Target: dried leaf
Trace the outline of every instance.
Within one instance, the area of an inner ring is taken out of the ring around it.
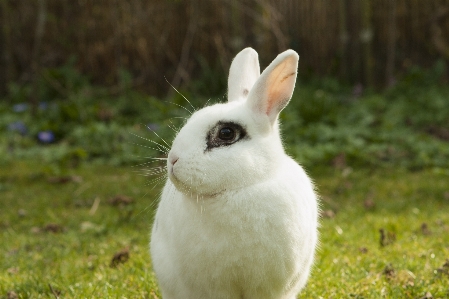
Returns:
[[[110,266],[111,268],[115,268],[120,264],[124,263],[128,261],[130,255],[129,252],[129,247],[126,247],[120,251],[114,254],[114,255],[111,261]]]
[[[321,211],[321,216],[322,218],[326,218],[331,219],[335,217],[335,212],[329,209],[330,210],[325,210]]]
[[[60,233],[63,232],[64,228],[61,225],[53,223],[48,223],[50,224],[45,225],[43,229],[46,232],[56,233]]]
[[[110,199],[109,202],[111,205],[116,206],[122,206],[131,204],[135,201],[133,199],[127,196],[123,195],[116,195],[116,196]]]

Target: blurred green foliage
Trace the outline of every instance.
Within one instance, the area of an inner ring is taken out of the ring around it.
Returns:
[[[33,111],[27,102],[32,89],[30,85],[10,84],[8,97],[0,105],[0,164],[15,159],[39,159],[57,169],[84,163],[134,164],[146,158],[163,156],[165,149],[152,143],[149,139],[167,146],[162,138],[169,144],[191,110],[216,102],[225,100],[225,80],[219,76],[214,68],[207,68],[203,80],[196,82],[187,90],[182,91],[192,105],[174,91],[167,101],[143,94],[133,89],[131,75],[125,70],[121,70],[119,89],[114,91],[93,85],[89,78],[77,72],[73,58],[63,67],[43,70],[38,86],[39,107]],[[449,88],[442,83],[442,77],[445,72],[445,63],[439,61],[430,71],[414,67],[390,88],[381,92],[366,90],[361,86],[347,86],[332,78],[299,80],[291,103],[281,114],[282,129],[287,151],[307,167],[333,164],[337,166],[368,166],[372,167],[397,166],[413,169],[428,167],[449,168]],[[54,133],[54,141],[48,142],[39,139],[38,134],[44,131]],[[221,93],[221,99],[217,96],[206,99],[208,95]]]
[[[443,84],[441,80],[445,65],[440,61],[432,70],[413,68],[392,87],[382,92],[375,92],[371,90],[363,91],[361,86],[357,86],[352,89],[340,85],[333,79],[311,82],[303,87],[300,84],[289,107],[282,114],[284,136],[290,152],[306,165],[329,163],[346,163],[350,165],[389,166],[401,166],[411,169],[427,167],[449,167],[449,88]]]

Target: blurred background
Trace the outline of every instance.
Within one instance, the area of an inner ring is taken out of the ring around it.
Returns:
[[[112,156],[107,152],[135,153],[135,149],[125,144],[130,135],[121,131],[139,131],[142,124],[163,131],[170,125],[177,126],[176,121],[167,122],[168,118],[181,115],[184,110],[177,105],[187,105],[168,82],[201,107],[210,97],[211,103],[225,98],[227,73],[231,60],[242,48],[250,46],[259,52],[262,69],[281,51],[291,48],[300,54],[298,100],[303,102],[282,116],[293,124],[286,138],[293,143],[291,153],[304,161],[331,161],[342,154],[356,161],[369,161],[359,152],[368,151],[382,160],[400,160],[405,157],[423,157],[419,165],[435,165],[442,145],[437,142],[449,140],[446,87],[448,76],[446,63],[449,58],[449,0],[386,0],[372,1],[364,0],[312,1],[270,0],[178,1],[174,0],[90,1],[49,0],[23,1],[2,0],[1,5],[0,62],[0,95],[2,99],[2,129],[9,134],[1,151],[20,157],[29,156],[26,149],[35,144],[58,144],[47,151],[56,151],[63,157],[73,157],[77,160]],[[294,150],[299,139],[313,147],[328,146],[319,157],[311,157],[306,148]],[[355,133],[352,127],[342,129],[342,135],[335,135],[344,124],[340,118],[356,113],[350,120],[367,130]],[[400,128],[414,130],[417,140],[395,142],[403,133]],[[423,155],[429,137],[438,144]],[[324,128],[317,132],[309,131],[306,126],[312,123]],[[382,130],[382,138],[375,131],[380,128],[396,127],[396,132]],[[409,152],[423,138],[423,148]],[[369,150],[367,144],[375,143],[381,147]],[[63,149],[65,145],[75,145],[77,150]],[[129,155],[115,162],[132,160]]]
[[[1,62],[1,92],[7,94],[9,82],[27,83],[42,79],[50,81],[54,78],[44,72],[48,68],[69,65],[91,79],[93,83],[117,88],[122,72],[129,72],[132,84],[151,94],[165,95],[168,89],[164,76],[176,86],[189,84],[198,79],[218,81],[222,84],[233,56],[244,47],[251,46],[258,50],[264,66],[278,53],[288,48],[294,48],[301,56],[301,75],[338,76],[342,81],[377,86],[392,84],[397,74],[415,65],[431,67],[438,59],[449,59],[449,2],[442,0],[421,1],[413,0],[383,0],[293,1],[247,0],[201,1],[140,0],[124,1],[72,1],[64,0],[6,1],[2,3]],[[209,92],[222,92],[221,86],[210,86]]]

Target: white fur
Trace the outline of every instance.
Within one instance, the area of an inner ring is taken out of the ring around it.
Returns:
[[[312,183],[301,167],[284,152],[279,133],[277,116],[290,100],[295,82],[298,57],[294,51],[288,50],[278,56],[257,79],[238,80],[240,74],[255,75],[254,60],[254,50],[247,48],[237,55],[231,67],[229,82],[229,102],[207,107],[195,113],[177,135],[168,156],[168,167],[169,179],[164,188],[152,230],[151,249],[153,265],[164,299],[196,299],[200,298],[233,299],[265,299],[293,299],[305,285],[310,271],[317,242],[317,227],[318,223],[317,200]],[[232,122],[243,125],[249,137],[228,146],[206,149],[207,132],[219,121]],[[251,88],[247,97],[242,92],[242,86]],[[238,73],[238,65],[252,70],[245,69]],[[237,82],[247,82],[236,87]],[[245,63],[245,57],[253,61]]]
[[[229,73],[228,82],[228,100],[231,101],[247,98],[249,92],[260,75],[260,68],[258,60],[258,54],[254,49],[250,48],[246,48],[238,53],[232,62]]]

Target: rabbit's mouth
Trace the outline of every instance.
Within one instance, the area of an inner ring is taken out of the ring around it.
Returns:
[[[168,174],[169,178],[172,182],[177,188],[178,190],[182,192],[183,191],[178,189],[189,189],[189,187],[182,182],[175,174],[173,165],[170,165],[169,168]]]
[[[169,178],[170,180],[178,191],[188,196],[189,197],[195,198],[195,199],[199,197],[203,199],[203,200],[207,199],[211,199],[215,198],[219,196],[227,191],[228,190],[224,189],[220,191],[212,193],[204,193],[192,186],[188,185],[181,180],[175,175],[173,171],[169,171]]]
[[[169,178],[176,187],[179,184],[184,185],[176,176],[174,173],[173,168],[171,168],[169,172]]]
[[[175,174],[173,170],[173,168],[171,168],[169,172],[169,178],[170,180],[174,185],[178,191],[188,194],[188,193],[192,193],[192,187],[191,187],[187,185],[178,178]]]

